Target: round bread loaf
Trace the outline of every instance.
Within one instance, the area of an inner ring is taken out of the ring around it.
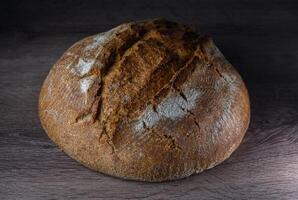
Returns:
[[[42,125],[50,138],[69,156],[91,169],[114,176],[129,179],[155,182],[183,178],[213,167],[227,159],[240,143],[247,129],[250,118],[250,108],[247,90],[240,76],[232,66],[224,57],[214,44],[211,38],[195,32],[189,27],[164,20],[151,20],[140,22],[126,23],[106,32],[88,37],[76,43],[66,51],[53,67],[49,73],[42,87],[39,100],[39,113]]]

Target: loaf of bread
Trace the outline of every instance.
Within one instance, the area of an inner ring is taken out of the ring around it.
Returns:
[[[215,45],[210,37],[197,33],[189,27],[165,20],[157,19],[123,24],[109,31],[88,37],[76,43],[63,54],[50,71],[42,87],[39,100],[39,113],[42,125],[48,135],[65,153],[85,166],[94,170],[110,175],[127,179],[155,182],[183,178],[213,167],[227,159],[240,143],[247,129],[250,118],[250,108],[247,90],[239,74],[225,58]]]

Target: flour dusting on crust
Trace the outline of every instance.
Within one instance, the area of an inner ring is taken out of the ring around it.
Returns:
[[[92,68],[93,68],[98,56],[102,51],[104,46],[115,37],[115,35],[124,31],[128,29],[128,26],[121,25],[117,27],[106,32],[98,34],[93,36],[92,41],[92,42],[85,47],[82,53],[83,56],[80,57],[78,63],[72,68],[71,72],[72,72],[77,75],[82,76],[83,76],[89,73]],[[99,68],[100,68],[104,67],[102,63],[98,63]],[[90,55],[90,51],[94,51],[95,52],[92,57]]]
[[[91,86],[92,86],[96,78],[96,76],[94,75],[87,77],[80,80],[80,88],[82,93],[87,93],[87,92]]]
[[[216,82],[216,86],[217,90],[221,90],[225,88],[229,89],[228,90],[228,95],[222,99],[222,103],[223,107],[222,115],[214,122],[214,125],[212,130],[213,134],[211,135],[218,136],[222,131],[222,129],[227,128],[231,125],[232,122],[235,122],[235,119],[233,117],[232,108],[235,102],[236,97],[239,91],[239,84],[237,84],[237,77],[234,75],[223,72],[221,74],[223,78],[217,80]],[[228,133],[224,139],[228,141],[230,136]]]
[[[79,73],[80,76],[82,76],[86,74],[91,70],[92,66],[94,63],[94,61],[89,59],[84,59],[80,58],[78,64],[76,66],[76,72]]]
[[[187,115],[187,111],[190,110],[196,106],[197,100],[200,96],[201,95],[201,91],[197,89],[187,89],[184,93],[186,99],[181,96],[181,95],[176,93],[169,96],[160,103],[155,112],[154,110],[152,106],[153,105],[149,105],[141,116],[135,124],[135,130],[139,132],[143,132],[146,128],[151,128],[161,120],[165,119],[169,119],[174,120],[178,118],[182,118],[186,113]]]

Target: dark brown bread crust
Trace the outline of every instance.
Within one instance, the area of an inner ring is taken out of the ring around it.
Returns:
[[[65,52],[51,70],[43,85],[40,95],[39,104],[39,113],[42,124],[50,138],[71,157],[90,168],[104,173],[123,178],[146,181],[161,181],[182,178],[215,166],[230,156],[240,143],[248,127],[250,116],[249,98],[246,88],[240,76],[226,60],[216,47],[210,38],[196,33],[188,27],[164,20],[153,20],[149,21],[124,24],[108,32],[88,37],[78,42]]]

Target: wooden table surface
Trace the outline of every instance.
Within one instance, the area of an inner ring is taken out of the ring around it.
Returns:
[[[221,1],[171,1],[161,0],[147,1],[128,0],[124,1],[103,1],[99,2],[73,1],[50,1],[41,3],[20,1],[10,1],[2,5],[0,32],[0,199],[157,199],[298,199],[298,36],[298,10],[295,1]],[[252,112],[251,124],[241,145],[224,163],[212,169],[182,180],[162,183],[148,183],[122,180],[91,171],[68,157],[51,142],[41,127],[37,113],[38,96],[41,85],[52,65],[68,47],[76,41],[86,36],[109,29],[122,22],[160,16],[191,25],[212,35],[219,47],[227,58],[238,70],[247,84],[250,93]]]

